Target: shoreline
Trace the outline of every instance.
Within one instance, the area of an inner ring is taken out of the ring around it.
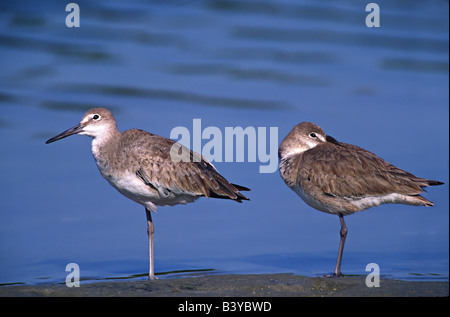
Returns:
[[[307,277],[286,273],[276,274],[219,274],[154,280],[114,281],[104,281],[85,284],[81,283],[80,287],[68,287],[64,284],[52,285],[13,285],[0,287],[0,297],[7,297],[281,297],[412,297],[449,297],[449,281],[409,281],[380,278],[380,287],[366,287],[366,276],[348,276],[336,278],[322,277]]]

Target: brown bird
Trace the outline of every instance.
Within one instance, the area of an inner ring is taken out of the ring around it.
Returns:
[[[46,141],[47,144],[74,134],[86,135],[92,137],[92,152],[100,172],[105,179],[124,196],[144,206],[146,212],[149,241],[149,279],[155,279],[153,252],[154,229],[151,212],[156,211],[157,206],[173,205],[190,203],[203,196],[217,198],[230,199],[240,203],[244,200],[250,200],[239,192],[251,190],[245,187],[229,183],[205,158],[174,141],[142,130],[134,129],[119,132],[117,125],[112,113],[108,110],[103,108],[95,108],[86,112],[79,124]]]
[[[279,149],[280,164],[279,168],[281,176],[287,185],[295,192],[310,206],[321,211],[339,216],[341,226],[339,250],[334,275],[341,276],[341,262],[347,231],[344,216],[373,207],[388,203],[412,205],[417,206],[433,206],[432,202],[421,196],[424,187],[444,184],[441,182],[417,177],[410,173],[400,169],[372,153],[357,146],[340,142],[328,135],[317,125],[307,122],[302,122],[294,127],[281,143]]]

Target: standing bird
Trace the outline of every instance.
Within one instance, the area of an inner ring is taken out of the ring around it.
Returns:
[[[154,228],[151,214],[160,206],[183,204],[190,203],[203,196],[217,198],[230,199],[240,203],[244,200],[250,200],[239,192],[251,190],[245,187],[229,183],[205,158],[174,141],[142,130],[134,129],[119,132],[117,125],[112,113],[104,108],[93,108],[85,113],[79,124],[46,141],[47,144],[75,134],[86,135],[92,137],[92,152],[99,170],[102,175],[115,189],[128,198],[144,206],[146,212],[149,242],[149,279],[157,279],[154,273],[153,242],[154,238]]]
[[[341,262],[347,231],[344,216],[386,203],[402,204],[420,206],[433,206],[432,202],[420,196],[424,187],[444,184],[441,182],[417,177],[412,174],[398,168],[372,153],[357,146],[340,142],[328,135],[317,125],[307,122],[302,122],[294,127],[281,143],[279,149],[280,164],[279,168],[281,176],[287,185],[303,199],[309,206],[321,211],[339,216],[341,226],[339,250],[335,269],[334,276],[342,276],[341,269]]]

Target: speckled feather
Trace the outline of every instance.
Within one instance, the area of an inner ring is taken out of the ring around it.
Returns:
[[[122,132],[121,142],[118,147],[119,151],[118,156],[118,165],[126,161],[124,165],[132,172],[139,174],[143,181],[157,188],[162,187],[163,190],[195,196],[216,197],[232,199],[241,202],[249,199],[239,193],[239,189],[222,177],[212,165],[202,157],[201,162],[175,162],[170,159],[170,149],[175,143],[175,141],[141,130],[133,129]],[[245,187],[238,186],[242,191]],[[187,149],[191,154],[193,158],[193,152]]]
[[[441,182],[424,179],[396,167],[370,152],[354,145],[339,142],[332,137],[326,135],[321,128],[311,123],[304,122],[296,126],[281,144],[279,153],[280,157],[280,172],[287,185],[297,192],[301,191],[299,195],[306,198],[313,207],[326,212],[347,214],[362,210],[384,203],[401,203],[406,204],[432,206],[433,203],[422,197],[423,187],[442,184]],[[316,134],[316,144],[309,146],[304,145],[311,132]],[[297,151],[292,149],[297,147]]]
[[[238,191],[250,190],[243,186],[232,184],[219,174],[212,164],[198,154],[184,147],[185,153],[189,153],[191,160],[187,162],[176,162],[171,159],[170,152],[175,141],[137,129],[127,130],[121,133],[111,112],[103,108],[93,108],[85,113],[80,124],[48,140],[47,144],[74,134],[88,135],[92,137],[92,152],[101,173],[108,182],[121,193],[127,197],[143,205],[151,211],[155,211],[157,206],[183,204],[194,201],[201,196],[228,199],[238,202],[249,199]],[[199,161],[193,160],[194,156]]]

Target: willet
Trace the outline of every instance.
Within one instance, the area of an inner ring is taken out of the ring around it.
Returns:
[[[339,216],[341,226],[339,250],[334,275],[341,276],[341,262],[347,231],[344,220],[344,216],[376,206],[387,203],[402,204],[420,206],[433,206],[432,202],[420,196],[424,187],[444,184],[441,182],[417,177],[412,174],[398,168],[372,153],[357,146],[340,142],[328,135],[317,125],[307,122],[302,122],[294,127],[281,143],[279,150],[280,163],[279,167],[281,176],[287,185],[303,199],[309,206],[321,211]]]
[[[128,198],[144,206],[146,212],[149,243],[149,279],[155,279],[153,251],[154,229],[151,212],[156,211],[157,206],[173,205],[190,203],[203,196],[217,198],[229,199],[239,202],[249,199],[239,192],[248,190],[248,188],[230,183],[222,176],[218,172],[213,165],[200,155],[182,146],[174,141],[142,130],[134,129],[119,132],[117,125],[112,113],[108,110],[103,108],[93,108],[85,113],[79,124],[46,141],[47,144],[75,134],[86,135],[92,137],[92,152],[99,170],[102,175],[115,189]],[[188,160],[175,161],[171,159],[171,151],[188,153]]]

